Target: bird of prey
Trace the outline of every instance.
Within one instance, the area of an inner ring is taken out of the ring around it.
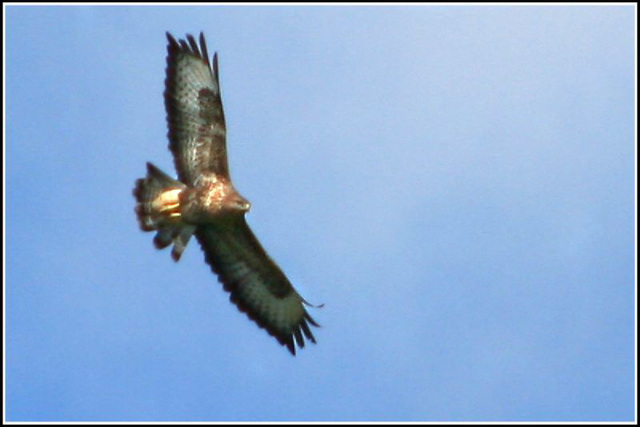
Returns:
[[[298,293],[284,274],[263,248],[247,224],[245,217],[251,204],[235,189],[230,177],[226,149],[226,129],[219,84],[217,52],[210,61],[204,36],[201,32],[198,43],[192,35],[178,41],[167,32],[168,50],[164,98],[167,115],[169,147],[174,159],[178,180],[168,176],[151,163],[147,163],[147,176],[137,180],[133,193],[137,203],[135,209],[141,230],[156,231],[154,243],[158,250],[173,245],[171,254],[175,262],[179,260],[191,237],[194,233],[205,254],[205,259],[238,309],[263,328],[294,355],[297,347],[303,348],[306,340],[316,343],[309,325],[319,326],[304,308],[309,305]]]

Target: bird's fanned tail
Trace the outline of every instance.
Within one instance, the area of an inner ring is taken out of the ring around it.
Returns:
[[[133,193],[137,201],[135,211],[142,231],[157,231],[153,244],[159,249],[165,248],[173,243],[172,257],[175,261],[179,260],[196,227],[183,223],[180,218],[179,195],[186,187],[183,183],[172,178],[150,163],[147,163],[147,176],[137,180]]]

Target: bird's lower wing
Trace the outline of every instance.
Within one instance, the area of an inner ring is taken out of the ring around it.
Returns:
[[[315,339],[308,325],[318,326],[304,308],[305,301],[295,290],[285,275],[264,250],[247,224],[242,214],[222,223],[196,227],[196,235],[205,253],[206,260],[224,285],[224,289],[230,293],[230,299],[237,307],[282,344],[288,348],[291,353],[295,355],[295,343],[301,348],[305,345],[305,338],[315,343]]]

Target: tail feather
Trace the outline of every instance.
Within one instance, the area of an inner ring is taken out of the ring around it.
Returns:
[[[172,258],[178,261],[195,229],[192,225],[185,224],[180,218],[179,195],[186,187],[183,183],[172,178],[150,163],[147,163],[147,176],[137,180],[133,193],[137,201],[135,209],[140,227],[143,231],[158,231],[153,241],[157,249],[164,249],[173,243]]]

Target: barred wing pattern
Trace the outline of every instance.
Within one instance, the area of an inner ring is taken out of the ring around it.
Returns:
[[[199,46],[193,36],[188,35],[186,40],[177,41],[167,32],[168,44],[167,66],[164,97],[167,114],[169,147],[174,156],[175,164],[180,180],[188,185],[194,185],[200,176],[212,173],[229,179],[226,146],[226,128],[219,86],[217,53],[213,58],[213,65],[209,60],[205,39],[201,32]]]
[[[196,229],[196,235],[205,253],[205,258],[224,286],[225,290],[231,294],[230,299],[242,312],[273,336],[294,355],[296,343],[301,349],[305,344],[305,338],[314,343],[316,342],[308,324],[319,326],[309,314],[303,305],[307,302],[295,290],[287,278],[262,247],[246,223],[244,216],[237,216],[225,224],[214,224],[207,226],[201,226]]]

